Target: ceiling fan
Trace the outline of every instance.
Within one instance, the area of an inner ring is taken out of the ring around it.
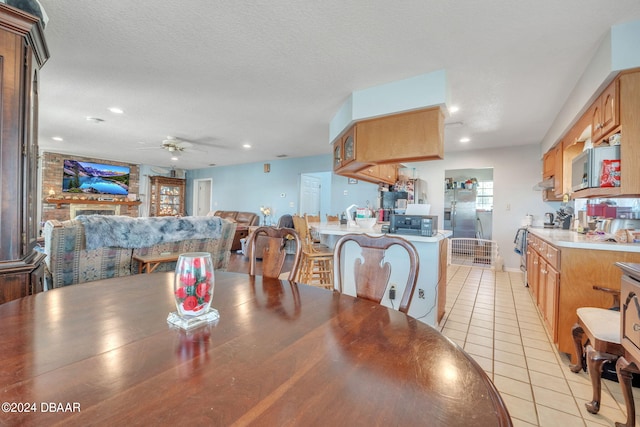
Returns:
[[[139,150],[160,149],[166,150],[170,153],[174,154],[178,154],[187,151],[192,151],[207,152],[202,150],[194,148],[193,147],[194,144],[185,140],[173,137],[166,137],[168,138],[163,140],[160,146],[148,147],[142,147],[138,148]]]

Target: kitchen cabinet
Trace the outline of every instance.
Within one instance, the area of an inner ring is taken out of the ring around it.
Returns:
[[[580,190],[572,194],[572,198],[593,198],[640,197],[640,168],[635,167],[640,161],[640,120],[636,120],[640,113],[640,69],[630,69],[622,72],[605,88],[567,134],[564,135],[560,144],[563,148],[562,171],[562,189],[568,191],[571,187],[571,162],[575,156],[581,152],[584,144],[584,138],[580,138],[587,127],[591,127],[591,142],[596,145],[618,130],[621,134],[620,154],[621,158],[621,178],[619,187],[591,188]],[[550,149],[548,161],[543,163],[543,175],[548,174],[551,166],[551,158]],[[560,165],[554,163],[554,169]]]
[[[149,216],[160,216],[185,215],[184,197],[185,189],[185,179],[173,178],[158,176],[150,176],[150,185],[151,193],[150,197]]]
[[[590,244],[578,244],[573,238],[556,240],[541,236],[569,233],[564,231],[530,229],[528,237],[527,272],[528,283],[532,298],[536,304],[546,327],[560,351],[569,354],[574,359],[574,345],[571,330],[577,319],[576,310],[580,307],[591,307],[610,308],[613,302],[610,294],[592,288],[596,286],[613,289],[620,289],[621,271],[615,266],[615,262],[640,263],[640,252],[633,252],[618,248],[615,244],[611,245],[612,250],[600,249],[589,249]],[[535,259],[536,255],[538,259],[537,265]]]
[[[543,180],[553,179],[554,184],[553,188],[547,189],[543,191],[543,201],[561,201],[564,193],[562,173],[563,163],[563,154],[562,143],[559,143],[548,151],[543,157]]]
[[[527,258],[527,275],[529,288],[533,299],[538,308],[549,333],[555,342],[557,339],[558,330],[557,325],[558,297],[560,281],[559,267],[560,255],[560,251],[549,243],[530,234],[528,239]]]
[[[334,169],[340,169],[355,160],[356,146],[356,127],[354,126],[348,129],[346,133],[339,138],[333,143],[334,163]]]
[[[403,162],[442,159],[444,155],[444,116],[440,108],[436,107],[363,120],[355,123],[332,142],[334,173],[375,183],[383,182],[393,184],[397,178],[397,164]]]
[[[38,156],[38,110],[39,70],[50,57],[40,22],[36,17],[0,3],[0,184],[0,263],[0,304],[15,299],[42,291],[42,282],[45,255],[35,250],[39,231],[37,198]]]
[[[619,125],[619,95],[618,91],[619,83],[618,79],[614,79],[609,85],[594,102],[589,110],[591,118],[592,132],[591,140],[593,144],[597,144]]]

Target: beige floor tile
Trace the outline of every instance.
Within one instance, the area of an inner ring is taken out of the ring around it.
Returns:
[[[538,425],[536,410],[535,406],[531,400],[523,399],[506,394],[502,396],[510,415],[514,419],[521,420],[536,425]]]
[[[525,352],[529,348],[535,348],[541,350],[554,351],[547,339],[543,340],[534,339],[525,335],[526,336],[522,336],[522,342],[525,348]]]
[[[494,338],[497,340],[511,343],[516,344],[521,344],[521,339],[520,335],[510,334],[505,332],[497,331],[494,334]]]
[[[545,362],[554,364],[557,368],[557,374],[562,375],[561,365],[559,364],[555,354],[553,352],[535,349],[530,348],[526,348],[525,352],[527,359],[533,363],[536,359],[541,362]]]
[[[475,326],[481,327],[489,329],[493,328],[493,321],[491,321],[476,319],[472,318],[470,324],[470,325]]]
[[[493,347],[493,338],[491,337],[486,337],[478,335],[469,334],[466,338],[466,342],[481,345],[487,347]]]
[[[446,327],[442,330],[442,334],[448,337],[448,338],[461,340],[465,341],[467,333],[463,331],[452,329]]]
[[[498,331],[505,332],[513,334],[520,334],[520,330],[519,330],[518,326],[511,325],[497,324],[496,322],[495,326],[495,330]]]
[[[589,421],[606,425],[615,425],[615,422],[625,422],[626,418],[625,414],[622,410],[609,407],[610,406],[601,406],[598,414],[592,414],[588,412],[584,404],[580,403],[579,407],[581,414],[585,421]]]
[[[532,358],[530,358],[528,352],[526,353],[527,365],[529,370],[538,372],[559,377],[563,377],[562,368],[556,363],[552,361],[548,361]],[[550,358],[546,360],[551,360]]]
[[[510,378],[495,374],[493,380],[494,384],[501,394],[507,394],[531,401],[533,400],[532,390],[531,385],[527,382],[523,382]]]
[[[581,417],[580,411],[575,399],[572,394],[565,394],[537,386],[533,386],[533,391],[537,408],[541,405],[561,411],[570,414],[574,416]]]
[[[452,329],[453,329],[466,332],[470,326],[466,323],[446,320],[448,321],[445,324],[445,328]]]
[[[526,368],[520,367],[510,364],[494,360],[494,374],[499,375],[513,379],[523,382],[529,382],[529,374]]]
[[[522,345],[518,343],[513,343],[502,341],[496,340],[494,344],[494,346],[496,349],[517,354],[519,354],[524,355],[524,351]]]
[[[494,335],[494,331],[492,328],[478,327],[480,326],[471,325],[468,330],[468,334],[471,335],[477,335],[487,337],[493,337]]]
[[[570,389],[567,382],[564,377],[560,377],[537,372],[535,371],[528,371],[530,378],[533,385],[545,388],[559,392],[565,394],[571,394]]]
[[[493,359],[476,355],[474,355],[470,354],[470,355],[481,367],[487,374],[489,377],[493,379]]]
[[[494,359],[497,361],[520,367],[526,369],[527,367],[525,356],[517,354],[496,349],[494,349]]]
[[[471,324],[475,324],[477,320],[478,321],[485,321],[491,323],[493,322],[494,318],[493,314],[476,313],[475,310],[471,318]]]
[[[493,358],[493,348],[471,343],[467,341],[465,344],[464,349],[467,353],[488,358]]]
[[[539,424],[540,427],[584,427],[584,422],[582,417],[573,415],[559,410],[543,406],[537,405],[537,410],[540,421]]]

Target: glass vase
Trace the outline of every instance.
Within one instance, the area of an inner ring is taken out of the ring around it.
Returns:
[[[168,321],[183,328],[188,329],[218,318],[217,310],[211,308],[215,282],[213,265],[210,253],[204,252],[180,253],[176,266],[173,287],[177,311],[169,314]]]

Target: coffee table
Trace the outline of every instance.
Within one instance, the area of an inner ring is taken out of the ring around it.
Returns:
[[[146,271],[147,273],[151,273],[161,264],[165,262],[169,262],[176,261],[179,257],[180,253],[167,253],[169,254],[149,255],[133,255],[132,260],[138,261],[139,273]]]

